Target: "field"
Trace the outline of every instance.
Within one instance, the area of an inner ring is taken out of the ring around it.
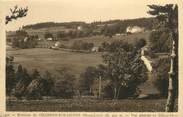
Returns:
[[[80,73],[84,71],[87,66],[95,66],[101,63],[102,63],[101,53],[86,53],[72,52],[60,50],[55,50],[39,48],[35,48],[33,49],[29,49],[11,50],[7,51],[7,55],[10,55],[15,57],[14,63],[15,62],[17,64],[21,64],[22,66],[26,68],[30,71],[33,69],[37,69],[42,73],[47,70],[52,73],[55,74],[60,73],[58,72],[64,68],[66,68],[69,70],[73,72],[71,73],[77,76],[81,74]]]
[[[106,100],[88,99],[60,99],[56,100],[52,100],[32,101],[15,101],[7,102],[7,111],[56,111],[61,112],[65,111],[66,112],[70,111],[75,112],[79,111],[88,112],[133,112],[163,112],[165,108],[166,101],[165,99],[161,99],[141,100],[132,100],[128,99],[120,100]],[[176,104],[175,111],[177,111],[178,110],[177,101],[176,99]]]
[[[84,71],[86,67],[91,66],[95,66],[102,63],[102,60],[101,53],[87,53],[73,52],[62,50],[54,50],[42,48],[35,48],[33,49],[21,49],[17,50],[13,49],[8,49],[7,51],[7,55],[10,55],[15,57],[15,63],[18,64],[22,64],[24,68],[25,67],[30,71],[35,68],[39,70],[41,72],[43,72],[47,70],[52,73],[57,74],[61,69],[66,68],[73,74],[77,76],[78,76]],[[101,36],[97,36],[82,38],[73,39],[68,41],[61,41],[62,44],[66,46],[70,46],[74,43],[73,42],[77,40],[81,40],[85,42],[90,42],[94,43],[95,46],[99,46],[102,42],[111,42],[117,40],[123,40],[133,44],[137,39],[143,38],[147,40],[150,33],[151,32],[145,32],[143,33],[139,33],[130,35],[120,36],[115,36],[112,38],[105,37]],[[53,42],[47,42],[51,44],[50,46],[54,44]]]

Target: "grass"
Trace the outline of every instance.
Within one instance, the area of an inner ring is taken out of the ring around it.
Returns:
[[[153,99],[137,100],[133,99],[113,100],[106,100],[88,99],[84,99],[80,98],[82,99],[70,99],[44,100],[38,101],[34,100],[30,101],[15,101],[7,102],[7,111],[43,111],[66,112],[75,112],[79,111],[86,112],[164,112],[166,101],[165,99]],[[177,111],[178,110],[177,99],[176,102],[175,111]]]
[[[30,71],[33,69],[37,69],[42,73],[47,70],[52,73],[54,74],[58,74],[60,69],[66,68],[71,71],[71,73],[77,76],[79,76],[81,72],[83,72],[87,66],[95,66],[103,62],[102,61],[101,53],[86,53],[72,52],[59,50],[55,50],[39,48],[35,48],[33,49],[29,49],[11,50],[7,51],[7,54],[15,57],[15,58],[14,62],[17,64],[21,64],[22,66],[26,68]]]
[[[48,71],[55,74],[58,74],[58,71],[64,68],[67,68],[73,74],[77,76],[78,76],[84,71],[86,67],[91,66],[95,66],[102,63],[102,60],[101,53],[86,53],[72,52],[61,50],[54,50],[42,48],[35,48],[33,49],[27,49],[13,50],[11,49],[7,50],[7,55],[10,55],[15,57],[15,63],[20,64],[22,64],[24,68],[25,67],[30,71],[35,68],[39,70],[41,73],[47,70]],[[128,42],[133,44],[136,40],[141,38],[148,39],[150,32],[145,32],[143,33],[139,33],[123,36],[114,36],[113,38],[109,38],[101,36],[94,36],[90,37],[73,39],[68,41],[61,41],[62,44],[66,46],[70,46],[74,43],[73,42],[77,40],[81,40],[85,42],[91,42],[95,44],[95,46],[99,45],[103,42],[111,42],[117,40],[124,40]],[[51,42],[50,42],[52,46],[55,43]]]

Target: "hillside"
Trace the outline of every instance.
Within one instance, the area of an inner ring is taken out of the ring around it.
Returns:
[[[7,55],[10,55],[15,57],[15,63],[20,64],[21,64],[31,71],[31,70],[36,68],[42,72],[47,70],[52,72],[54,73],[58,73],[58,70],[64,68],[68,68],[72,73],[77,75],[78,76],[84,71],[87,66],[94,66],[102,63],[102,56],[101,58],[102,53],[85,53],[71,52],[63,50],[54,50],[42,48],[35,48],[33,49],[22,49],[18,50],[10,49],[7,50]],[[150,32],[146,32],[142,33],[139,33],[130,35],[122,36],[115,36],[112,38],[108,38],[101,36],[95,36],[84,38],[78,38],[73,40],[65,41],[61,41],[62,44],[66,46],[71,46],[74,42],[75,41],[81,40],[85,42],[95,43],[94,44],[95,46],[99,46],[104,42],[112,42],[116,40],[123,40],[129,43],[135,43],[136,40],[142,38],[148,40],[148,39]],[[51,41],[46,42],[51,45],[49,46],[51,46],[55,43]],[[39,42],[40,44],[43,42]]]
[[[27,25],[22,27],[22,30],[24,30],[30,35],[38,35],[40,39],[41,38],[44,38],[45,33],[49,33],[53,34],[53,37],[58,39],[57,34],[61,32],[65,32],[69,37],[71,34],[67,34],[75,32],[74,36],[75,38],[78,34],[78,31],[82,33],[79,33],[79,37],[85,37],[93,35],[104,35],[107,33],[115,34],[120,33],[126,33],[126,31],[127,27],[132,26],[137,26],[145,28],[145,30],[152,30],[153,26],[153,25],[156,21],[156,19],[154,18],[140,18],[136,19],[118,20],[101,21],[88,23],[84,22],[64,22],[60,23],[50,22],[40,23]],[[14,34],[14,32],[7,32],[7,36],[8,35]]]

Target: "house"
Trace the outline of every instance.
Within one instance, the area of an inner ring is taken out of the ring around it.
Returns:
[[[51,49],[53,49],[58,50],[61,46],[61,44],[58,40],[54,45],[49,48]]]
[[[56,47],[60,48],[61,46],[61,42],[57,41],[54,45]]]
[[[39,41],[40,41],[43,39],[41,38],[36,39]]]
[[[135,33],[144,32],[145,28],[137,26],[128,26],[126,29],[126,33]]]
[[[125,36],[127,34],[122,33],[119,33],[115,34],[115,36]]]
[[[53,38],[49,37],[48,39],[47,37],[47,41],[53,41]]]
[[[28,37],[25,37],[24,40],[24,42],[27,42],[28,41]]]
[[[78,26],[77,29],[77,30],[82,31],[83,29],[83,27],[82,26]]]
[[[119,36],[122,35],[118,33],[116,34],[115,35],[115,36]]]
[[[90,50],[93,52],[99,52],[99,47],[94,47]]]

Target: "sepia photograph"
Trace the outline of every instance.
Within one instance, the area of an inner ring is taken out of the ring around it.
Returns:
[[[6,44],[5,87],[6,93],[5,97],[6,103],[6,112],[178,112],[179,88],[179,48],[179,21],[178,23],[179,6],[177,2],[168,2],[168,0],[161,2],[148,2],[144,0],[137,1],[129,0],[57,0],[51,1],[32,0],[28,1],[8,1],[4,2]]]

